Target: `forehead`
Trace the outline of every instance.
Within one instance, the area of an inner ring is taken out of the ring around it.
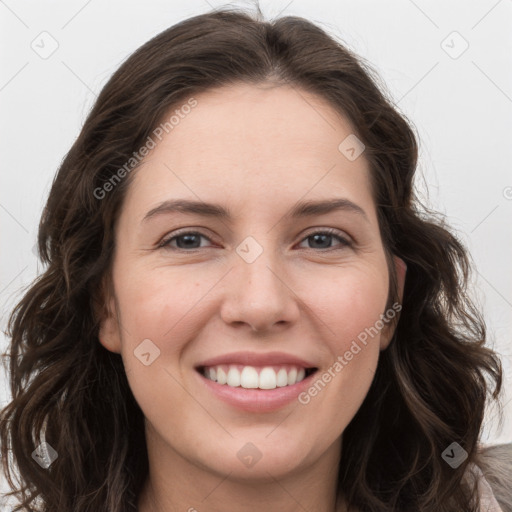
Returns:
[[[338,194],[368,203],[371,199],[368,164],[363,155],[351,162],[340,150],[338,145],[354,132],[349,121],[329,105],[324,99],[300,89],[287,86],[252,85],[242,84],[222,87],[193,96],[197,104],[179,117],[179,122],[163,134],[136,174],[127,198],[132,202],[150,204],[173,197],[187,197],[203,200],[217,200],[229,198],[240,206],[272,201],[296,202],[306,194],[309,200]],[[164,119],[168,119],[181,105],[175,105]]]

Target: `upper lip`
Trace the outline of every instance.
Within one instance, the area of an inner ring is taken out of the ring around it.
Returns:
[[[246,366],[268,366],[286,364],[307,368],[315,368],[315,365],[306,360],[293,355],[282,352],[270,352],[266,353],[248,352],[236,352],[228,354],[220,355],[204,361],[195,366],[198,368],[215,366],[225,364],[238,364]]]

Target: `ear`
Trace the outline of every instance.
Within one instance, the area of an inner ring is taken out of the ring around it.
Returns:
[[[393,259],[394,263],[397,286],[397,292],[399,300],[399,304],[393,304],[391,308],[384,313],[385,317],[384,319],[385,325],[381,331],[380,346],[380,350],[385,350],[389,345],[394,333],[400,315],[401,307],[403,300],[403,296],[407,267],[406,263],[402,259],[395,255],[393,255]]]
[[[115,353],[121,353],[121,346],[120,327],[118,319],[118,314],[114,297],[108,292],[102,295],[107,298],[103,303],[100,311],[98,311],[99,321],[99,330],[98,334],[99,342],[108,350]]]

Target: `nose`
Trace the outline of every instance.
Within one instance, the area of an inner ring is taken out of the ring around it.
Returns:
[[[298,297],[292,288],[277,260],[269,255],[270,251],[265,251],[254,261],[250,263],[236,255],[233,269],[228,274],[225,286],[225,295],[221,309],[221,317],[226,324],[249,325],[254,332],[270,332],[274,329],[281,329],[287,325],[292,324],[298,320],[300,312]]]

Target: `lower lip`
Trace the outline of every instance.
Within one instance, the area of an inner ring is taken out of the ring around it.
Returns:
[[[240,387],[232,387],[227,385],[222,385],[205,377],[201,373],[196,372],[200,379],[209,391],[216,395],[219,399],[243,411],[260,413],[267,412],[271,412],[282,408],[297,399],[299,394],[307,389],[311,382],[317,371],[316,371],[299,382],[290,386],[280,387],[271,390],[251,389],[247,389]]]

